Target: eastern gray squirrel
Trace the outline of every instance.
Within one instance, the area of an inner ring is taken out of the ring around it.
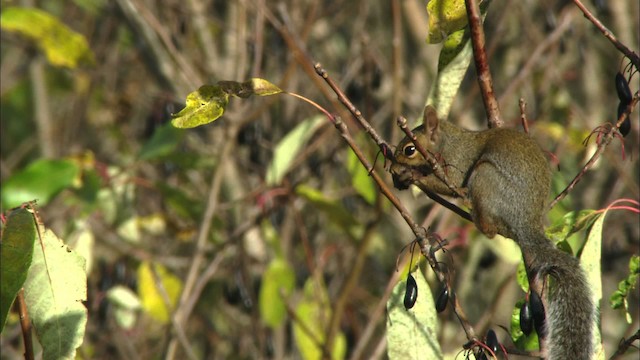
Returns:
[[[419,144],[442,161],[449,183],[466,195],[464,201],[470,208],[471,217],[477,228],[490,239],[498,234],[515,240],[521,248],[529,281],[544,280],[544,290],[542,296],[547,304],[544,343],[540,345],[546,351],[542,354],[547,360],[591,359],[594,349],[592,332],[596,318],[596,308],[592,300],[591,291],[578,259],[556,248],[544,234],[543,221],[546,201],[550,191],[551,172],[542,150],[529,136],[511,129],[497,128],[474,132],[463,129],[445,120],[438,119],[435,108],[426,106],[422,125],[413,130]],[[406,137],[398,145],[395,154],[396,161],[390,168],[396,188],[403,190],[413,183],[427,193],[435,193],[448,196],[457,195],[435,175],[429,163],[417,150],[413,142]]]

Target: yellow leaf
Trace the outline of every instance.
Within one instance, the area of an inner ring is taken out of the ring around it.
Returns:
[[[172,125],[178,128],[192,128],[209,123],[217,119],[224,113],[228,100],[229,95],[223,91],[220,86],[204,85],[197,90],[189,94],[186,99],[186,107],[176,114],[173,114]]]
[[[144,310],[154,319],[164,324],[168,323],[171,314],[175,308],[180,294],[182,290],[182,283],[180,279],[169,272],[166,268],[159,264],[153,264],[146,261],[141,263],[138,269],[138,292]],[[169,309],[159,289],[161,283],[168,298],[169,304]],[[152,269],[152,265],[155,272],[155,277]]]
[[[89,47],[86,38],[82,35],[70,29],[55,17],[41,10],[33,8],[7,7],[9,8],[3,8],[1,15],[1,26],[2,30],[14,32],[26,37],[35,42],[40,49],[44,52],[49,62],[53,65],[74,68],[81,64],[91,64],[95,63],[94,56]]]
[[[429,30],[427,40],[428,43],[439,43],[450,34],[463,28],[467,25],[466,7],[464,0],[431,0],[427,5],[427,11],[429,15]]]
[[[245,83],[249,87],[253,90],[253,93],[259,96],[265,96],[277,94],[283,92],[280,88],[268,81],[260,78],[253,78]]]

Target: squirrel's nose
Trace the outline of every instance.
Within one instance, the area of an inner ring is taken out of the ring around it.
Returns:
[[[407,169],[403,166],[393,164],[390,169],[392,175],[393,183],[394,187],[400,190],[404,190],[408,188],[411,183],[411,179],[407,176],[408,174]]]

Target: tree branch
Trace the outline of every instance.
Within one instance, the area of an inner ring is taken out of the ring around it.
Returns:
[[[503,127],[503,121],[500,114],[499,105],[495,97],[492,80],[487,55],[485,51],[485,39],[479,7],[476,0],[465,0],[468,20],[471,34],[471,38],[478,83],[480,88],[483,101],[486,112],[489,128]]]

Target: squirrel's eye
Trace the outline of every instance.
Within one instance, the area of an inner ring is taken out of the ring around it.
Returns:
[[[416,153],[416,149],[415,145],[411,144],[407,144],[403,149],[403,154],[407,157],[413,157]]]

